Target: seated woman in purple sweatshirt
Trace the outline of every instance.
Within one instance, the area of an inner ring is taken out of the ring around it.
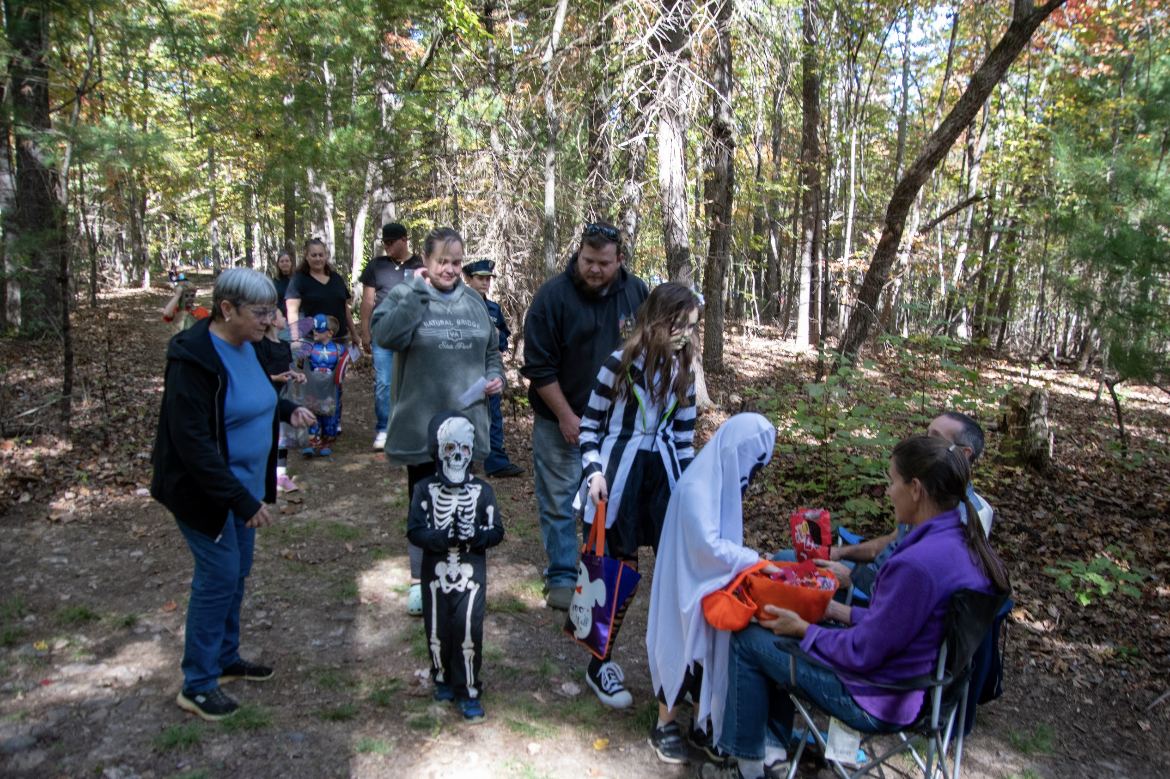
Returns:
[[[728,665],[729,682],[720,747],[740,760],[737,766],[710,774],[751,779],[776,772],[787,755],[764,736],[769,720],[783,744],[790,743],[794,710],[785,690],[792,688],[788,654],[777,648],[773,634],[800,638],[803,651],[841,673],[884,683],[903,681],[933,671],[944,627],[944,617],[951,595],[964,587],[985,592],[1007,592],[1010,588],[1006,570],[991,549],[976,512],[966,497],[971,470],[966,458],[950,443],[937,437],[914,436],[895,446],[889,469],[888,494],[898,521],[914,528],[878,573],[869,608],[849,607],[833,601],[825,616],[849,626],[842,630],[810,625],[790,611],[767,606],[775,618],[746,628],[732,636]],[[925,697],[924,691],[896,692],[843,681],[833,672],[798,659],[796,663],[796,685],[820,706],[851,727],[868,731],[892,731],[916,721]]]

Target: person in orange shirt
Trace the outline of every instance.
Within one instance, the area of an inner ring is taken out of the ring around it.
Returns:
[[[162,315],[163,322],[174,323],[176,332],[181,332],[187,330],[197,322],[210,316],[210,312],[202,306],[195,305],[197,290],[194,284],[180,276],[173,296],[163,308]],[[182,303],[182,309],[178,308]]]

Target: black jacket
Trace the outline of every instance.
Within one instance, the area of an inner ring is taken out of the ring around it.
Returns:
[[[153,471],[151,495],[168,508],[179,522],[212,538],[219,537],[230,509],[239,517],[250,519],[261,506],[229,468],[224,413],[228,374],[212,342],[209,332],[210,319],[205,319],[171,339],[168,347],[164,391],[152,459]],[[272,426],[272,440],[266,474],[264,502],[273,503],[276,496],[275,472],[279,421],[289,421],[296,404],[281,398]]]
[[[621,345],[632,329],[637,311],[649,294],[646,283],[620,266],[618,277],[603,295],[594,297],[582,294],[574,285],[578,259],[574,255],[565,271],[544,283],[535,296],[526,315],[524,326],[524,365],[520,372],[530,382],[529,399],[535,414],[556,422],[555,415],[539,395],[537,388],[558,382],[573,412],[581,417],[586,407],[597,375],[606,358]]]

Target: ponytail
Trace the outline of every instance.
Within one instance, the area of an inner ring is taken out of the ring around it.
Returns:
[[[977,511],[969,498],[964,495],[963,504],[966,515],[964,530],[965,540],[973,561],[982,568],[998,593],[1011,594],[1011,585],[1005,566],[992,549],[985,533]]]
[[[1007,593],[1011,591],[1010,581],[1005,567],[991,548],[983,529],[976,510],[967,495],[971,472],[970,464],[962,453],[944,439],[931,436],[914,436],[900,442],[894,449],[892,457],[896,471],[907,482],[917,478],[926,493],[939,508],[948,511],[962,504],[966,516],[964,538],[973,563],[980,567],[998,593]]]

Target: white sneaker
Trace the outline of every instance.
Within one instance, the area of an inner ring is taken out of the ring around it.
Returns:
[[[377,432],[373,443],[373,449],[377,451],[382,451],[385,446],[387,438],[387,434],[384,430],[380,432]]]
[[[586,680],[603,704],[616,709],[623,709],[632,705],[632,696],[629,691],[624,688],[624,675],[621,668],[617,663],[610,661],[602,664],[598,670],[596,677],[587,669]]]

